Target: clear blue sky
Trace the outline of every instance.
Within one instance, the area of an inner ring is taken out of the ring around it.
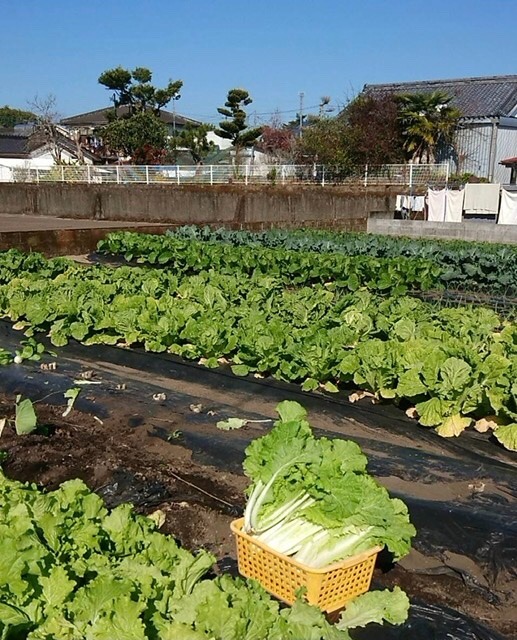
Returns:
[[[330,95],[334,104],[341,105],[360,91],[365,83],[375,83],[517,73],[517,0],[233,0],[0,0],[0,56],[1,74],[0,103],[24,109],[36,95],[42,98],[54,94],[58,112],[64,117],[109,105],[109,93],[96,81],[102,71],[119,65],[131,69],[139,65],[151,68],[155,85],[165,85],[169,79],[183,79],[182,97],[176,104],[178,112],[203,121],[218,122],[217,107],[223,105],[228,89],[241,86],[249,91],[254,101],[248,110],[253,120],[268,121],[274,111],[281,111],[284,121],[293,118],[299,106],[299,92],[304,92],[304,110],[315,112],[321,96]]]

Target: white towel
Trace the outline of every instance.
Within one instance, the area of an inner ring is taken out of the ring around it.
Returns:
[[[499,207],[500,184],[495,184],[481,183],[477,184],[467,183],[465,186],[464,207],[465,213],[478,213],[497,214]]]
[[[497,222],[499,224],[517,224],[517,192],[513,191],[512,192],[502,189],[501,196],[501,201],[499,214]]]
[[[396,202],[395,211],[397,211],[398,212],[402,210],[402,200],[403,196],[401,195],[397,195],[396,198]]]
[[[444,221],[446,200],[446,190],[444,189],[437,191],[428,189],[428,220],[432,222],[440,222]]]
[[[424,210],[424,205],[425,197],[423,196],[414,196],[413,199],[412,210],[416,212],[420,212]]]
[[[446,204],[444,221],[449,222],[462,222],[462,218],[464,198],[464,190],[446,190]]]

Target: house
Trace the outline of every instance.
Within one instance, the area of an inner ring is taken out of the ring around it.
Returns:
[[[42,169],[49,168],[56,165],[56,151],[60,156],[60,162],[64,164],[76,164],[80,161],[91,165],[95,160],[94,155],[87,151],[83,151],[79,154],[75,143],[62,133],[57,132],[55,140],[56,144],[54,148],[48,141],[44,140],[38,132],[31,126],[20,126],[13,129],[0,128],[0,181],[12,180],[12,170],[37,168]]]
[[[510,177],[509,181],[504,181],[508,184],[513,185],[517,185],[517,157],[513,157],[511,158],[507,158],[500,161],[500,164],[510,169]]]
[[[60,125],[67,129],[70,136],[77,136],[82,146],[94,153],[101,156],[105,155],[102,140],[98,132],[103,126],[107,125],[109,121],[108,114],[114,110],[113,106],[87,112],[66,118],[60,120]],[[171,137],[175,132],[180,131],[188,125],[199,125],[200,122],[174,112],[170,112],[162,109],[160,111],[160,119],[167,127],[168,133]],[[121,106],[117,108],[117,116],[122,117],[128,114],[129,110],[129,106]],[[117,160],[116,156],[112,157],[108,155],[103,160],[113,162]]]
[[[382,84],[366,84],[362,92],[367,95],[430,93],[437,91],[443,92],[452,97],[451,106],[457,107],[462,114],[456,133],[454,149],[443,150],[437,158],[439,162],[451,160],[456,173],[470,173],[494,182],[504,183],[509,181],[508,169],[500,162],[505,158],[517,155],[517,75],[495,76]]]
[[[108,114],[113,111],[114,107],[104,108],[72,116],[60,120],[60,124],[70,130],[79,132],[82,135],[93,135],[96,130],[108,124]],[[167,127],[170,135],[174,135],[174,131],[181,130],[188,124],[199,125],[200,122],[179,114],[161,109],[159,118]],[[129,106],[122,106],[117,108],[117,116],[122,117],[128,114],[129,110]]]

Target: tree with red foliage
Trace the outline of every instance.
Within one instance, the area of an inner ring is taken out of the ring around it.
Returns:
[[[164,164],[167,158],[167,150],[156,146],[146,143],[140,147],[136,148],[131,158],[131,162],[138,165],[159,165]]]
[[[380,96],[360,95],[351,101],[339,116],[344,122],[348,131],[347,139],[350,159],[356,165],[401,163],[405,161],[404,139],[399,117],[399,106],[396,97],[391,94],[387,93]]]
[[[273,123],[263,127],[261,139],[258,145],[258,149],[267,155],[269,160],[273,162],[280,161],[288,162],[292,160],[295,154],[296,142],[296,138],[294,132],[290,129],[278,124]]]

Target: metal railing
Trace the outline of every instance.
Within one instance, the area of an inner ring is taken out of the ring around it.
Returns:
[[[213,185],[234,183],[247,185],[256,184],[280,185],[287,184],[309,184],[332,185],[353,184],[366,186],[379,185],[396,185],[410,188],[430,185],[443,186],[447,184],[449,176],[449,164],[405,164],[359,167],[353,170],[321,165],[269,165],[257,164],[240,166],[224,165],[198,165],[194,166],[172,165],[160,166],[154,165],[60,165],[41,167],[28,165],[15,167],[0,166],[0,181],[9,182],[46,183],[53,182],[99,184],[172,184],[176,185],[197,184]]]
[[[450,171],[448,162],[441,164],[396,164],[377,166],[365,166],[364,184],[393,184],[409,186],[443,186],[447,185],[449,179]]]

